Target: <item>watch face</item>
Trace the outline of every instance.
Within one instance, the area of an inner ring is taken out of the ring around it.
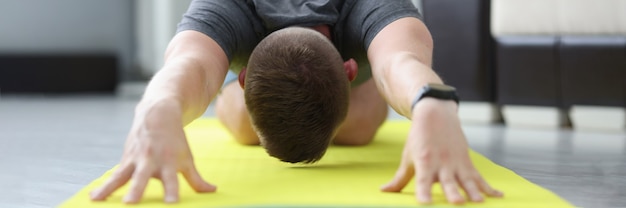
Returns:
[[[433,83],[427,85],[432,89],[443,91],[454,91],[457,90],[453,87],[448,85],[440,84],[431,84]]]

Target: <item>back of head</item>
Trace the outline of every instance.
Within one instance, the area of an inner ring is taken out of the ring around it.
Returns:
[[[349,93],[349,83],[343,67],[343,62],[340,55],[329,40],[319,33],[313,30],[302,28],[287,28],[275,32],[269,35],[258,44],[252,53],[248,63],[245,81],[245,100],[254,127],[261,139],[261,143],[270,155],[286,162],[296,163],[300,162],[311,163],[321,159],[329,145],[338,127],[343,121],[347,113]]]

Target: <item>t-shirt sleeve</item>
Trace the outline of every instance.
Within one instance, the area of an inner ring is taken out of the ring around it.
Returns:
[[[352,8],[350,20],[347,24],[349,28],[358,28],[359,38],[364,43],[365,49],[367,49],[376,35],[385,27],[394,21],[406,17],[413,17],[421,19],[421,15],[415,6],[408,0],[387,0],[383,1],[373,0],[355,0]]]
[[[188,30],[192,30],[200,32],[208,36],[217,42],[231,62],[240,55],[249,53],[260,40],[261,33],[263,33],[263,28],[258,27],[259,24],[254,24],[255,19],[252,12],[245,1],[237,0],[193,0],[190,5],[188,10],[183,16],[182,21],[178,24],[177,33]]]
[[[354,58],[357,62],[359,66],[359,73],[356,80],[351,83],[354,86],[358,85],[371,78],[371,70],[367,54],[367,50],[375,37],[382,29],[391,23],[401,18],[408,17],[422,18],[416,7],[408,0],[345,0],[340,11],[340,17],[335,29],[334,39],[335,45],[345,59]]]

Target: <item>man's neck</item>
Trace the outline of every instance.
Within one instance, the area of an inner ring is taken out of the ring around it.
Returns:
[[[324,24],[320,25],[318,25],[310,27],[310,28],[319,32],[332,41],[331,35],[330,32],[330,27],[328,25]]]

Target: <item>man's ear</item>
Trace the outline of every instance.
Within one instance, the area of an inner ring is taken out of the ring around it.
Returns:
[[[238,80],[241,88],[244,89],[245,83],[245,78],[247,70],[246,67],[243,67],[238,76]]]
[[[358,73],[358,65],[355,60],[351,58],[343,64],[349,81],[352,82],[356,77]]]

